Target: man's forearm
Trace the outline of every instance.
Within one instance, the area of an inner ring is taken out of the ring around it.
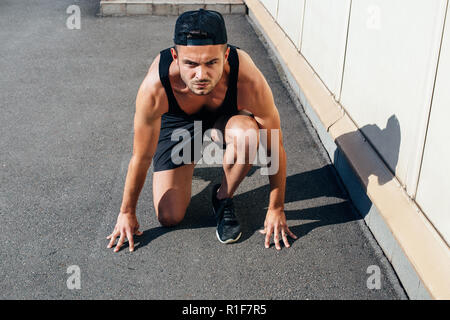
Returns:
[[[269,209],[279,209],[284,210],[285,191],[286,183],[286,154],[282,143],[280,143],[278,151],[278,161],[279,167],[277,172],[273,175],[269,175],[270,189],[270,196]]]
[[[135,213],[139,195],[143,187],[151,161],[140,159],[133,156],[130,161],[128,168],[124,190],[122,203],[121,208],[121,213]]]

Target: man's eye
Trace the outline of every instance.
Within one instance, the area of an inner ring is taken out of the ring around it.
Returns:
[[[208,62],[208,65],[211,65],[216,63],[216,61],[211,61],[213,62]]]

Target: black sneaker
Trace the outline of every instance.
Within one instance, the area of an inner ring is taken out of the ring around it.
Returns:
[[[232,198],[227,198],[220,200],[216,197],[220,184],[218,184],[213,187],[212,192],[212,200],[213,212],[217,222],[216,235],[219,241],[226,244],[231,243],[238,241],[242,234],[239,223],[234,213],[234,207]]]

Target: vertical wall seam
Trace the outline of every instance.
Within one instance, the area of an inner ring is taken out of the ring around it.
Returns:
[[[431,115],[434,98],[435,90],[439,67],[441,53],[444,36],[445,32],[446,22],[448,11],[449,0],[447,0],[445,12],[444,17],[441,37],[436,67],[433,85],[431,96],[430,104],[425,131],[425,135],[421,152],[421,155],[419,167],[419,171],[417,177],[416,183],[413,194],[412,193],[411,198],[415,200],[417,194],[422,168],[425,149],[428,133],[429,126]]]
[[[278,21],[278,17],[279,7],[279,0],[275,0],[277,1],[276,4],[276,16],[275,20]]]
[[[301,26],[300,36],[299,43],[298,51],[301,53],[301,48],[303,39],[304,25],[305,18],[306,14],[306,4],[307,0],[304,0],[303,13],[302,21]]]
[[[348,42],[350,26],[351,15],[352,5],[352,0],[350,0],[349,10],[347,27],[345,48],[344,51],[344,58],[342,68],[342,72],[340,86],[339,95],[339,99],[336,101],[340,101],[341,99],[343,85],[344,73],[345,73],[346,59],[347,54]]]

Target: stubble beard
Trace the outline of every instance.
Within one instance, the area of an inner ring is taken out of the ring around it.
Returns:
[[[219,82],[222,76],[221,76],[214,84],[212,80],[204,81],[204,83],[207,83],[207,87],[201,88],[196,87],[196,84],[202,83],[203,82],[195,81],[184,81],[187,85],[189,89],[193,94],[201,96],[210,94]]]
[[[214,89],[215,85],[213,85],[210,81],[204,83],[207,83],[207,86],[203,88],[200,88],[196,87],[196,83],[190,83],[189,87],[190,91],[196,95],[208,95]]]

